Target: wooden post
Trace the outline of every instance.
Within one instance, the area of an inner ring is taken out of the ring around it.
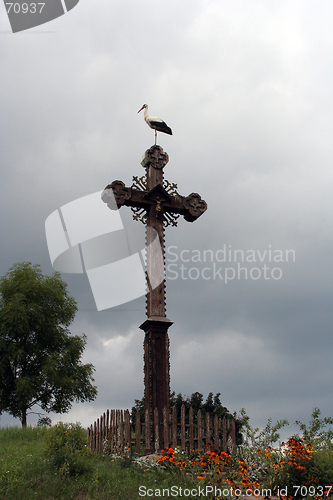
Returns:
[[[193,410],[192,406],[189,410],[189,441],[190,451],[194,449],[194,437],[193,430],[194,432],[193,425]]]
[[[111,453],[115,453],[116,451],[116,418],[115,409],[113,409],[111,410],[110,433],[110,448]]]
[[[232,419],[230,423],[231,428],[230,430],[230,434],[231,438],[232,446],[233,449],[229,451],[232,453],[235,451],[236,447],[236,432],[235,423],[235,419]]]
[[[101,454],[101,441],[100,424],[100,420],[98,417],[97,422],[97,453],[100,454]]]
[[[119,432],[120,440],[119,438],[119,443],[120,453],[123,453],[124,449],[124,425],[123,414],[123,410],[120,410],[120,419]]]
[[[146,225],[146,260],[147,282],[146,307],[147,319],[140,327],[145,333],[144,344],[144,372],[145,394],[145,409],[150,412],[149,420],[153,421],[153,410],[158,407],[159,429],[159,436],[163,437],[163,408],[166,407],[169,414],[169,395],[170,391],[169,346],[168,328],[172,325],[172,321],[166,318],[165,307],[164,252],[164,229],[169,225],[176,226],[179,215],[183,215],[186,221],[193,222],[207,210],[207,203],[195,192],[186,197],[179,195],[176,190],[178,185],[163,181],[163,170],[169,160],[168,156],[160,146],[155,145],[146,151],[141,162],[146,172],[145,178],[133,177],[133,185],[129,188],[121,181],[117,180],[106,186],[102,194],[102,200],[113,210],[124,205],[131,207],[134,213],[133,217]]]
[[[145,454],[147,454],[151,452],[151,444],[150,437],[151,433],[150,428],[150,413],[148,409],[146,409],[145,414]]]
[[[126,455],[131,455],[131,435],[130,416],[129,411],[128,409],[124,411],[124,428],[125,440],[124,444],[125,452]]]
[[[172,420],[172,447],[174,450],[177,446],[177,410],[176,406],[173,407]]]
[[[94,423],[93,440],[93,449],[97,451],[97,429],[96,420]]]
[[[154,317],[146,320],[139,328],[145,331],[144,350],[145,380],[145,409],[149,410],[151,420],[153,417],[152,408],[158,408],[159,420],[159,435],[163,437],[163,408],[166,407],[169,413],[169,398],[170,388],[169,365],[169,345],[168,328],[172,325],[171,321],[164,317]]]
[[[105,453],[104,452],[104,448],[105,432],[105,419],[106,417],[104,412],[103,415],[101,417],[101,454]]]
[[[211,443],[211,436],[210,419],[210,415],[207,411],[206,418],[206,445],[212,444]]]
[[[220,451],[219,440],[219,419],[217,415],[215,415],[214,418],[214,446],[217,451]]]
[[[139,454],[141,449],[141,423],[140,412],[138,411],[136,412],[135,431],[135,438],[136,442],[135,451],[138,455]]]
[[[202,417],[201,410],[198,410],[197,416],[198,434],[198,450],[199,452],[203,451],[203,445],[202,426]]]
[[[186,427],[185,420],[185,407],[186,406],[182,405],[181,410],[181,447],[182,451],[186,451],[185,434]]]
[[[109,409],[107,409],[106,416],[106,431],[107,449],[107,453],[110,453],[110,414]]]
[[[154,415],[154,450],[156,454],[160,448],[159,429],[159,414],[157,406],[154,410],[153,417]]]
[[[92,449],[92,442],[91,444],[92,439],[91,441],[92,435],[91,430],[92,424],[89,428],[88,426],[87,433],[87,438],[89,445],[90,449]]]
[[[225,417],[224,417],[222,422],[223,426],[223,450],[224,452],[228,452],[227,445],[227,422]]]
[[[170,415],[168,407],[164,407],[163,410],[163,447],[164,449],[169,448],[170,436],[169,428],[170,426]]]

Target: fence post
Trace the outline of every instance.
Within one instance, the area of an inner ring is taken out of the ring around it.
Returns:
[[[230,453],[231,455],[236,449],[236,434],[235,423],[235,419],[232,419],[230,423],[230,430],[231,444],[232,442]]]
[[[156,406],[153,413],[153,417],[154,421],[153,423],[154,427],[154,452],[157,453],[160,447],[159,428],[159,412],[157,407]]]
[[[104,454],[104,450],[105,446],[104,447],[105,437],[105,422],[106,418],[105,411],[101,417],[101,454]]]
[[[115,452],[116,444],[116,420],[115,409],[111,410],[110,429],[110,450],[113,454]]]
[[[210,419],[210,415],[207,411],[206,418],[206,446],[210,444],[211,444],[211,436]]]
[[[135,431],[135,437],[136,443],[135,447],[135,451],[138,455],[140,453],[141,445],[141,425],[140,412],[138,411],[136,412]]]
[[[125,438],[124,449],[125,455],[131,455],[131,431],[130,418],[129,411],[128,409],[124,411],[124,430]]]
[[[185,442],[185,407],[186,406],[182,405],[181,410],[181,447],[182,451],[185,451],[186,447]]]
[[[94,423],[93,438],[93,449],[96,450],[96,420]]]
[[[176,406],[173,407],[172,424],[172,447],[174,450],[177,446],[177,410]]]
[[[88,426],[87,431],[87,439],[89,447],[91,448],[91,442],[90,433],[90,429]]]
[[[120,410],[115,410],[115,449],[116,453],[119,453],[120,451]]]
[[[169,448],[170,436],[169,428],[170,418],[169,412],[167,407],[165,406],[164,405],[163,412],[163,448],[165,449]]]
[[[197,416],[198,434],[198,450],[199,452],[203,451],[203,446],[202,437],[203,439],[202,432],[202,417],[201,410],[198,410]]]
[[[124,423],[123,414],[123,410],[120,410],[119,413],[120,422],[119,429],[119,450],[120,454],[123,454],[124,450]]]
[[[227,447],[227,425],[226,418],[224,417],[222,422],[223,428],[223,451],[227,453],[228,452]]]
[[[194,448],[194,437],[193,418],[193,409],[192,406],[189,410],[189,442],[190,450],[193,450]]]
[[[146,454],[150,453],[151,449],[150,436],[151,432],[150,431],[150,414],[148,409],[146,409],[145,414],[145,454]]]
[[[100,433],[100,420],[98,417],[97,422],[97,438],[96,449],[98,454],[101,454],[100,447],[100,440],[101,442]]]
[[[215,415],[214,418],[214,445],[216,450],[219,451],[220,451],[219,434],[219,420],[217,415]]]
[[[109,424],[110,414],[109,409],[107,409],[106,416],[106,433],[107,449],[107,453],[110,453],[110,442],[109,438],[110,438],[109,428]]]

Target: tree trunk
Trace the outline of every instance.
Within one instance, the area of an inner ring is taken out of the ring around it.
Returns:
[[[27,425],[27,412],[25,408],[22,412],[22,417],[21,419],[22,427],[26,427]]]

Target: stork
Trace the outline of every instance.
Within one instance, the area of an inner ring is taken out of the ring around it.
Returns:
[[[148,106],[147,104],[143,104],[143,105],[138,112],[138,113],[144,109],[144,119],[149,126],[151,128],[155,130],[155,144],[156,146],[157,132],[158,131],[163,132],[167,134],[172,135],[172,131],[170,127],[161,119],[150,115],[148,113]]]

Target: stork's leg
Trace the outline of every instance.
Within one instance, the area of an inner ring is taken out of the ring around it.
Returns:
[[[155,129],[155,146],[156,144],[157,136],[157,132]]]

